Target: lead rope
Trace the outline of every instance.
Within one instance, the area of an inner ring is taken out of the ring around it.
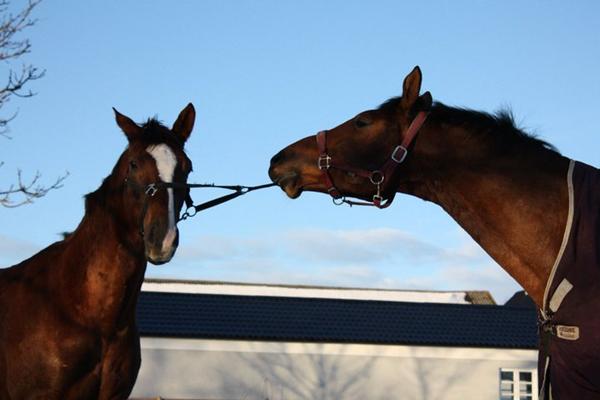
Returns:
[[[194,217],[199,212],[213,207],[234,199],[238,197],[254,191],[271,187],[277,185],[274,183],[270,183],[253,186],[231,185],[199,184],[178,184],[177,183],[163,184],[168,187],[182,187],[184,186],[188,188],[210,188],[231,190],[235,192],[195,205],[194,205],[189,192],[186,197],[186,211],[179,217],[178,222]]]

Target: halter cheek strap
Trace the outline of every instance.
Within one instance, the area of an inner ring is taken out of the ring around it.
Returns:
[[[326,138],[327,131],[321,131],[316,135],[316,139],[319,152],[319,157],[317,163],[318,168],[323,172],[321,179],[326,188],[328,193],[332,196],[334,204],[338,205],[345,203],[351,206],[355,205],[374,206],[381,209],[386,208],[391,204],[395,196],[395,191],[385,200],[382,194],[384,189],[384,181],[392,176],[397,167],[404,162],[408,153],[408,149],[428,116],[428,112],[420,111],[413,120],[405,133],[401,144],[395,147],[389,157],[380,169],[371,171],[353,167],[337,161],[334,163],[332,157],[328,154]],[[369,179],[372,184],[376,186],[376,192],[373,196],[371,202],[349,200],[342,196],[341,192],[336,188],[330,173],[330,168],[333,168]]]

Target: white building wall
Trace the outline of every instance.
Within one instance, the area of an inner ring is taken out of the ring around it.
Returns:
[[[313,400],[363,400],[367,399],[438,400],[497,400],[499,396],[499,368],[517,368],[536,369],[537,350],[520,350],[373,345],[258,342],[182,339],[142,338],[142,365],[136,385],[132,394],[132,398],[149,398],[159,396],[178,399]]]
[[[196,281],[179,281],[155,280],[147,279],[142,286],[142,291],[181,293],[261,296],[291,297],[300,298],[321,298],[344,299],[387,301],[439,303],[462,304],[471,304],[466,300],[467,292],[463,291],[418,291],[375,289],[319,287],[249,284]]]

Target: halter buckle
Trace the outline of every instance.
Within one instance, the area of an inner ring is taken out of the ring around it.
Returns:
[[[150,197],[152,197],[157,193],[158,189],[155,183],[152,183],[147,186],[144,193]]]
[[[318,159],[317,165],[319,169],[319,170],[328,169],[331,167],[331,162],[332,158],[327,154],[321,154]]]
[[[391,157],[391,159],[395,162],[399,164],[403,162],[408,154],[408,150],[403,146],[402,145],[398,145],[393,151]],[[397,155],[400,150],[403,154]]]

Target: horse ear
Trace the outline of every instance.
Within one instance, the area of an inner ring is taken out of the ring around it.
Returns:
[[[140,127],[128,117],[120,113],[113,107],[113,111],[114,111],[117,124],[125,134],[127,137],[129,142],[141,136],[143,131],[141,127]]]
[[[172,128],[173,133],[178,136],[180,140],[184,143],[189,137],[192,131],[194,125],[196,113],[193,104],[189,103],[180,113]]]
[[[431,109],[433,100],[432,101],[432,97],[431,92],[427,91],[424,93],[418,98],[416,106],[417,110],[422,111],[428,111]]]
[[[403,83],[403,91],[401,103],[405,109],[412,110],[416,103],[418,99],[422,80],[422,76],[420,68],[417,65],[411,72],[411,73],[406,76]]]

